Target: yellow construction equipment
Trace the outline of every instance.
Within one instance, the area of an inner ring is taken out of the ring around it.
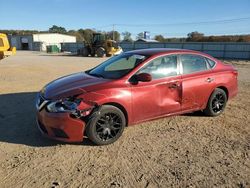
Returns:
[[[6,57],[16,54],[16,47],[10,47],[10,46],[7,35],[2,33],[0,33],[0,60]]]
[[[85,46],[82,48],[78,50],[78,55],[82,55],[82,56],[86,57],[90,55],[93,57],[96,55],[99,57],[104,57],[105,55],[108,57],[112,56],[113,55],[118,55],[124,51],[122,49],[115,40],[106,39],[105,35],[101,33],[94,33],[93,36],[91,43],[85,43]]]

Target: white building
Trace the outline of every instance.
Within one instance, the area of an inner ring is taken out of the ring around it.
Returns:
[[[159,41],[152,39],[147,39],[141,38],[139,39],[138,39],[134,42],[159,42]]]
[[[74,42],[72,43],[76,42],[76,38],[77,37],[68,35],[55,33],[37,33],[39,34],[23,35],[13,35],[9,36],[10,41],[12,46],[14,46],[18,49],[16,50],[27,50],[42,51],[46,51],[46,46],[51,45],[57,45],[61,50],[61,43]]]

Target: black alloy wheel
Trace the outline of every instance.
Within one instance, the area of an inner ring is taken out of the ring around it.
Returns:
[[[86,130],[86,134],[91,141],[98,145],[105,145],[110,144],[114,142],[122,135],[124,128],[126,125],[126,119],[123,112],[118,108],[114,106],[110,105],[104,105],[96,112],[93,113],[90,118],[87,125]]]
[[[96,133],[99,138],[104,141],[107,141],[116,137],[119,132],[121,131],[122,127],[122,120],[118,113],[109,112],[111,113],[106,113],[101,116],[96,123]]]
[[[217,116],[221,114],[224,110],[226,106],[227,100],[227,96],[226,92],[222,89],[218,88],[217,87],[211,95],[207,104],[207,106],[205,110],[204,111],[205,114],[209,116]]]

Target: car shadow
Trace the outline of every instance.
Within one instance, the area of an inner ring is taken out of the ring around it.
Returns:
[[[208,117],[201,111],[195,111],[195,112],[183,114],[180,116],[187,116],[200,117]]]
[[[39,131],[36,124],[36,119],[35,100],[37,93],[35,92],[27,92],[23,93],[0,94],[0,142],[3,142],[19,144],[37,147],[54,146],[60,144],[68,144],[62,142],[56,141],[43,137]],[[76,145],[94,145],[88,139],[84,139],[85,142],[73,144]]]

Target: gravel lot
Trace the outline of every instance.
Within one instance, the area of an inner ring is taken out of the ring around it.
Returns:
[[[239,71],[239,95],[229,103],[224,114],[216,118],[204,117],[199,113],[165,118],[126,128],[122,137],[114,144],[100,147],[92,145],[87,139],[82,144],[65,144],[49,140],[42,137],[36,127],[34,106],[35,94],[47,83],[54,79],[64,75],[85,70],[96,65],[105,59],[54,55],[36,52],[18,52],[16,56],[9,57],[0,62],[0,187],[114,187],[246,187],[250,187],[250,61],[225,61],[235,65]]]

